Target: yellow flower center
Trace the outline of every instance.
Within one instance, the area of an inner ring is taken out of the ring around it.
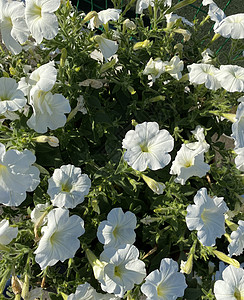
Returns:
[[[235,290],[234,297],[238,300],[244,300],[244,296],[243,293],[240,292],[239,289],[236,288]]]
[[[53,247],[53,243],[54,244],[57,242],[58,238],[58,232],[54,232],[51,236],[50,238],[50,242]]]
[[[120,277],[121,277],[122,273],[123,273],[120,267],[121,266],[115,266],[114,271],[114,275]]]
[[[166,294],[167,287],[165,285],[161,284],[160,283],[157,287],[157,293],[159,297],[164,297]]]
[[[4,165],[0,164],[0,175],[1,175],[5,172],[7,171],[7,167]]]
[[[35,4],[33,6],[32,12],[33,10],[33,14],[35,14],[38,19],[42,18],[42,8],[39,6]]]
[[[70,184],[67,182],[61,185],[61,190],[64,192],[70,192],[71,188],[72,188],[71,184]]]
[[[184,164],[184,167],[188,168],[192,166],[193,165],[192,160],[186,160]]]
[[[116,226],[113,231],[113,234],[115,238],[118,236],[119,228],[120,227]]]
[[[143,144],[141,144],[140,147],[143,153],[144,152],[149,152],[149,149],[147,144],[145,143]]]

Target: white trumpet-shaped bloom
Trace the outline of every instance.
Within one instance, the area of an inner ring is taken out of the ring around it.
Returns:
[[[149,6],[153,7],[154,5],[154,0],[137,0],[136,7],[136,14],[142,14],[144,9],[147,9]]]
[[[235,142],[235,148],[243,148],[244,146],[244,102],[240,102],[237,109],[235,118],[235,122],[232,125],[232,136]]]
[[[220,82],[216,76],[217,76],[219,70],[212,65],[210,64],[206,64],[200,63],[202,64],[197,64],[193,63],[195,64],[189,65],[187,67],[189,71],[189,79],[190,83],[195,84],[205,84],[205,87],[212,90],[216,90],[220,88],[221,86]]]
[[[17,237],[18,233],[18,228],[16,227],[10,227],[9,225],[9,221],[5,219],[3,219],[0,223],[0,245],[8,245],[11,241]]]
[[[84,221],[79,216],[75,215],[69,216],[69,211],[61,208],[57,208],[50,211],[47,216],[48,219],[47,226],[42,227],[42,236],[39,242],[38,247],[33,254],[36,254],[35,259],[40,266],[42,270],[49,266],[53,266],[59,261],[65,262],[64,261],[69,258],[73,258],[76,252],[80,246],[80,242],[78,238],[85,232],[84,227]]]
[[[155,270],[150,273],[145,279],[145,283],[141,287],[141,291],[146,295],[148,300],[174,300],[178,298],[178,297],[182,297],[187,286],[184,275],[178,271],[179,268],[177,262],[169,258],[166,258],[161,260],[160,266],[159,270]]]
[[[169,62],[167,61],[163,62],[164,66],[164,71],[171,75],[171,76],[177,80],[180,80],[182,78],[182,74],[181,71],[183,71],[184,65],[183,61],[177,56],[174,56]]]
[[[105,10],[102,10],[95,15],[90,21],[88,27],[89,28],[92,30],[93,30],[101,25],[107,24],[109,20],[117,21],[121,12],[121,10],[119,9],[109,8]]]
[[[121,299],[117,297],[112,295],[106,294],[97,293],[95,289],[88,283],[86,283],[78,286],[75,293],[69,295],[67,299],[68,300],[112,300]]]
[[[244,13],[239,13],[227,17],[222,20],[219,24],[219,25],[215,30],[215,32],[226,38],[230,37],[234,39],[243,39],[244,37]]]
[[[232,232],[230,238],[231,238],[231,242],[228,247],[229,254],[230,256],[235,255],[237,256],[243,253],[244,245],[244,221],[240,220],[238,222],[239,228],[238,226],[237,230]]]
[[[52,204],[55,206],[67,208],[73,208],[84,201],[84,197],[88,194],[91,186],[91,181],[87,174],[82,174],[80,168],[74,166],[69,164],[70,165],[64,165],[59,168],[61,169],[55,169],[52,177],[48,181],[48,188],[47,193],[50,195]]]
[[[153,81],[151,82],[155,82],[155,80],[161,76],[161,74],[165,72],[164,64],[160,58],[156,58],[154,61],[153,58],[150,58],[150,59],[145,67],[144,71],[143,72],[144,75],[148,75],[148,79],[151,80]]]
[[[45,204],[37,204],[33,210],[32,211],[30,217],[31,215],[31,220],[33,223],[37,223],[38,221],[45,211],[50,205],[47,201]],[[46,223],[47,222],[47,218],[46,216],[43,220],[42,225]]]
[[[25,106],[27,100],[24,96],[24,93],[18,88],[18,84],[16,83],[15,79],[5,77],[1,77],[0,80],[0,114],[3,114],[8,111],[16,111],[21,108]]]
[[[240,148],[238,148],[234,150],[237,155],[235,158],[235,162],[237,169],[241,171],[242,172],[244,172],[244,147]]]
[[[243,92],[244,90],[244,68],[236,65],[221,65],[219,71],[216,76],[222,87],[226,90],[230,92]]]
[[[123,138],[122,147],[127,150],[124,155],[125,161],[134,169],[140,171],[144,171],[148,167],[149,169],[156,170],[163,168],[170,162],[171,156],[167,153],[173,150],[174,144],[174,139],[166,129],[159,130],[159,124],[155,122],[143,122],[145,123],[135,125],[135,130],[131,130],[127,132],[124,139]]]
[[[196,149],[191,149],[191,145],[195,145],[197,143],[190,143],[188,144],[184,144],[182,145],[180,150],[178,151],[174,161],[173,162],[170,170],[170,174],[174,175],[178,175],[176,179],[175,178],[175,182],[180,183],[183,185],[185,184],[186,180],[193,176],[202,177],[206,175],[206,173],[210,170],[210,166],[204,162],[204,151],[201,147],[196,147]]]
[[[30,192],[35,190],[40,181],[39,176],[39,170],[34,166],[32,166],[36,159],[35,155],[30,151],[26,149],[21,152],[17,150],[11,149],[7,151],[6,150],[4,145],[0,143],[0,203],[9,206],[18,206],[25,200],[27,191]]]
[[[117,52],[118,48],[118,43],[115,41],[110,40],[103,37],[103,36],[98,35],[94,37],[94,39],[98,44],[99,48],[101,51],[106,62],[109,58]]]
[[[244,272],[243,268],[237,268],[231,265],[230,265],[223,271],[222,276],[223,280],[217,280],[214,285],[214,292],[216,299],[217,300],[240,300],[244,299]]]
[[[66,119],[65,113],[70,113],[71,109],[69,102],[65,97],[60,94],[54,94],[54,95],[50,92],[47,93],[40,90],[36,90],[34,94],[30,103],[33,109],[33,113],[29,120],[27,121],[27,125],[34,130],[39,133],[43,133],[47,132],[48,128],[54,130],[65,125]]]
[[[0,3],[0,26],[2,41],[8,49],[14,54],[18,54],[23,50],[21,45],[27,41],[29,35],[29,31],[26,24],[24,16],[25,10],[23,3],[17,1],[13,1],[1,0]]]
[[[194,205],[188,205],[187,210],[186,223],[189,230],[197,230],[197,236],[200,242],[205,246],[214,246],[216,238],[222,236],[225,232],[225,218],[224,214],[228,211],[228,207],[227,207],[223,197],[217,197],[215,196],[212,198],[208,196],[206,188],[201,188],[197,193],[194,198]]]
[[[29,29],[32,35],[35,39],[38,44],[42,43],[43,38],[50,40],[56,36],[58,32],[58,21],[56,15],[53,13],[60,7],[60,0],[26,0],[26,7],[25,12],[26,22]]]
[[[134,231],[136,227],[136,218],[135,214],[129,211],[124,213],[121,208],[113,208],[109,213],[107,217],[107,221],[102,221],[99,225],[97,233],[98,240],[103,244],[105,248],[110,247],[118,248],[122,244],[133,244],[135,241],[136,235]]]
[[[106,292],[115,294],[116,296],[123,297],[126,291],[131,290],[134,286],[134,284],[140,284],[146,275],[145,263],[138,259],[139,255],[139,251],[134,245],[126,244],[127,245],[122,245],[117,249],[111,247],[107,248],[101,253],[100,257],[100,261],[106,264],[103,271],[103,278],[99,278],[101,285],[102,290]]]

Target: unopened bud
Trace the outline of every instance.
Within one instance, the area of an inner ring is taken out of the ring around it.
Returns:
[[[11,278],[12,291],[13,291],[15,295],[20,294],[21,294],[22,288],[23,283],[20,281],[16,275],[13,275]]]
[[[217,250],[213,250],[213,252],[218,258],[224,262],[228,263],[228,264],[232,265],[237,268],[240,268],[240,263],[236,260],[232,258],[231,258],[222,252],[221,252]]]
[[[180,270],[181,268],[181,273],[190,274],[192,272],[193,262],[193,254],[190,254],[187,260],[188,261],[181,261]]]
[[[143,179],[151,190],[157,194],[159,194],[157,195],[163,194],[164,188],[165,190],[165,185],[163,183],[155,181],[155,180],[143,174],[142,173],[142,177]]]
[[[99,14],[95,11],[92,11],[88,13],[82,21],[82,23],[84,23],[88,21],[94,17],[95,17]]]
[[[89,262],[91,265],[93,269],[94,277],[99,280],[103,278],[104,268],[107,263],[105,262],[100,261],[90,249],[86,249],[85,251]]]
[[[33,138],[33,140],[39,143],[45,143],[47,142],[50,146],[54,147],[58,147],[59,145],[59,141],[57,137],[53,136],[48,136],[43,135]]]
[[[29,276],[26,274],[25,274],[23,287],[22,290],[21,296],[24,300],[29,298]]]
[[[138,42],[133,46],[133,50],[135,50],[135,51],[140,49],[145,48],[150,44],[150,41],[149,40],[145,40],[142,42]]]

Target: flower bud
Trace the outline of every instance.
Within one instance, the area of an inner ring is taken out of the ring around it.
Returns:
[[[159,194],[157,195],[163,194],[164,188],[165,190],[165,185],[163,183],[159,182],[158,182],[147,176],[143,174],[142,173],[142,177],[143,179],[151,190],[157,194]]]
[[[193,254],[190,254],[186,262],[182,260],[181,261],[180,267],[181,271],[181,273],[190,274],[192,272],[193,262]]]
[[[84,23],[88,21],[94,17],[96,17],[98,15],[96,11],[92,11],[88,13],[82,21],[82,23]]]
[[[11,277],[11,281],[12,289],[15,295],[20,294],[21,294],[22,288],[23,283],[20,281],[16,275],[14,275]]]
[[[100,261],[91,250],[87,249],[85,251],[89,262],[91,265],[93,269],[94,277],[98,280],[102,279],[103,278],[104,268],[107,263],[103,262]]]
[[[26,274],[25,273],[23,288],[22,287],[21,297],[24,299],[28,299],[29,297],[29,276]]]
[[[59,141],[57,137],[53,136],[48,136],[43,135],[33,138],[33,140],[39,143],[45,143],[47,142],[50,146],[54,147],[58,147],[59,145]]]
[[[217,250],[213,250],[213,252],[218,258],[224,262],[228,263],[228,264],[232,265],[237,268],[240,268],[240,263],[236,260],[231,258],[225,254]]]
[[[138,42],[133,46],[133,50],[135,51],[141,49],[142,48],[146,48],[150,43],[150,41],[149,40],[145,40],[142,42]]]

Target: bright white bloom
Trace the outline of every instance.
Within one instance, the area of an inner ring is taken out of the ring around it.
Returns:
[[[45,93],[40,90],[36,90],[34,94],[30,103],[33,109],[33,113],[29,120],[27,121],[27,125],[34,130],[39,133],[43,133],[47,132],[48,128],[54,130],[65,125],[66,119],[65,113],[70,113],[71,109],[69,102],[65,97],[60,94],[54,94],[54,96],[51,92]]]
[[[37,90],[41,90],[47,92],[51,91],[56,81],[57,75],[57,69],[55,68],[54,61],[51,61],[41,66],[31,73],[31,74],[28,80],[28,83],[30,87],[30,95],[32,96],[35,92]]]
[[[142,14],[144,9],[147,9],[149,6],[149,4],[152,8],[154,5],[154,0],[137,0],[136,7],[136,14]]]
[[[99,279],[101,286],[102,290],[106,292],[115,294],[116,296],[123,297],[126,291],[131,290],[134,286],[134,284],[140,284],[146,275],[145,263],[138,259],[139,255],[138,249],[133,245],[126,244],[128,245],[122,245],[117,249],[111,247],[107,248],[101,253],[100,257],[100,261],[106,263],[104,270],[104,274],[103,278]]]
[[[218,73],[219,70],[212,65],[210,64],[197,64],[193,63],[195,64],[189,65],[187,66],[189,73],[189,79],[190,83],[198,84],[202,84],[204,83],[206,88],[213,90],[217,90],[222,86],[216,77]]]
[[[10,227],[9,225],[9,221],[5,219],[3,219],[0,223],[0,245],[8,245],[11,241],[17,237],[18,233],[18,228],[16,227]]]
[[[219,8],[214,2],[213,2],[209,4],[209,8],[208,15],[209,15],[211,20],[215,22],[215,24],[213,28],[215,31],[218,27],[220,22],[226,17],[224,11]]]
[[[203,58],[201,62],[204,64],[210,63],[210,64],[212,63],[212,59],[214,56],[214,52],[208,48],[201,53],[201,54]]]
[[[180,80],[182,78],[182,74],[181,71],[183,71],[184,65],[183,61],[180,60],[178,56],[174,56],[169,62],[167,61],[163,62],[164,66],[164,71],[168,73],[174,78],[178,80]]]
[[[227,17],[222,20],[219,24],[219,25],[216,30],[215,28],[215,33],[219,33],[222,36],[228,38],[230,37],[234,39],[243,39],[244,37],[244,13],[238,13],[240,14],[235,14]]]
[[[0,26],[2,41],[8,49],[14,54],[19,54],[22,50],[21,44],[23,44],[28,39],[29,33],[24,17],[25,9],[23,3],[17,1],[13,1],[1,0],[0,3]]]
[[[29,29],[32,35],[35,39],[38,44],[42,43],[43,38],[50,40],[56,36],[58,32],[58,22],[57,18],[54,13],[58,9],[60,5],[60,0],[26,0],[26,7],[25,12],[26,22]]]
[[[214,3],[214,1],[212,0],[202,0],[202,5],[204,6],[208,5],[212,3]]]
[[[55,206],[69,208],[73,208],[84,201],[84,197],[88,194],[91,186],[91,181],[87,174],[81,174],[81,169],[70,164],[68,165],[64,165],[59,169],[55,169],[52,177],[48,181],[48,188],[47,193],[50,195],[52,204]]]
[[[226,90],[230,92],[243,92],[244,90],[244,68],[241,67],[236,65],[221,65],[219,71],[216,76],[222,87]]]
[[[100,49],[106,62],[108,61],[108,57],[109,58],[117,52],[118,48],[118,43],[115,41],[110,40],[103,37],[99,35],[96,35],[94,38],[95,41],[97,42]]]
[[[95,16],[91,19],[90,20],[88,27],[89,28],[92,30],[99,27],[101,25],[107,24],[109,20],[117,21],[121,12],[121,10],[120,9],[108,8],[108,9],[98,12],[96,16]]]
[[[227,207],[223,197],[217,197],[215,196],[212,198],[208,196],[206,188],[201,188],[197,193],[194,198],[194,205],[188,205],[187,210],[186,223],[189,230],[197,230],[197,236],[200,242],[205,246],[214,246],[216,238],[222,236],[225,232],[225,218],[224,214],[228,211],[228,207]]]
[[[189,21],[185,18],[176,14],[171,13],[169,14],[165,14],[166,20],[168,25],[169,25],[173,24],[176,20],[181,19],[183,23],[191,27],[195,26],[194,25],[193,23]]]
[[[244,272],[243,268],[235,268],[234,266],[230,265],[223,271],[222,275],[223,279],[224,280],[217,280],[214,285],[214,292],[216,299],[217,300],[240,300],[244,299]]]
[[[235,141],[235,148],[243,148],[244,146],[244,102],[240,102],[237,109],[235,118],[235,122],[232,125],[232,135],[231,135]]]
[[[24,107],[27,101],[25,97],[24,98],[24,93],[18,88],[18,84],[16,83],[15,79],[5,77],[1,77],[0,80],[0,114],[4,114],[7,111],[16,111],[21,108]]]
[[[51,206],[50,205],[47,201],[45,204],[37,204],[33,210],[32,211],[30,217],[31,215],[31,221],[34,223],[36,223],[43,214],[47,207]],[[45,224],[47,221],[47,217],[45,217],[42,224]]]
[[[75,294],[70,294],[67,299],[68,300],[112,300],[121,299],[117,297],[112,295],[106,294],[97,293],[95,289],[88,283],[84,283],[86,284],[82,284],[77,287]]]
[[[155,122],[143,122],[145,123],[135,125],[135,130],[131,130],[127,132],[121,146],[127,150],[124,155],[125,161],[134,169],[140,171],[144,171],[147,167],[152,170],[157,170],[166,166],[170,162],[171,156],[167,153],[173,150],[174,144],[174,139],[166,129],[159,130],[159,124]]]
[[[166,258],[161,260],[160,266],[159,270],[154,270],[145,278],[146,282],[141,286],[141,291],[146,295],[148,300],[174,300],[184,295],[184,291],[187,286],[184,275],[178,271],[179,268],[177,262],[169,258]]]
[[[174,161],[173,162],[170,170],[170,174],[174,175],[178,175],[176,179],[175,178],[175,182],[180,183],[184,185],[187,179],[193,176],[204,177],[209,170],[210,170],[210,166],[204,162],[204,152],[199,148],[194,149],[196,150],[192,150],[189,145],[191,144],[183,144],[180,150],[178,151]]]
[[[150,58],[150,59],[145,67],[144,71],[143,72],[144,75],[148,75],[148,79],[151,80],[153,81],[151,82],[155,82],[156,79],[159,78],[162,73],[165,72],[164,65],[164,64],[160,58],[156,58],[154,61],[153,58]]]
[[[104,248],[108,247],[112,247],[117,248],[122,244],[133,244],[135,241],[136,235],[134,231],[136,227],[136,218],[135,214],[129,211],[128,210],[125,214],[121,208],[113,208],[109,213],[107,217],[107,221],[102,221],[99,225],[97,233],[98,240],[103,244],[104,244]]]
[[[244,147],[240,148],[238,148],[234,150],[237,155],[235,158],[235,162],[237,169],[241,171],[242,172],[244,172]]]
[[[42,227],[42,233],[43,235],[40,240],[38,247],[34,253],[36,255],[35,260],[40,266],[42,270],[48,266],[52,266],[56,264],[59,260],[63,262],[69,258],[73,258],[76,252],[80,246],[80,242],[78,238],[85,232],[84,227],[84,221],[79,216],[75,215],[69,216],[69,211],[65,209],[59,208],[51,210],[47,216],[48,220],[47,226]]]
[[[0,203],[9,206],[18,206],[25,200],[26,196],[26,191],[30,192],[35,190],[40,181],[39,176],[39,171],[36,167],[32,166],[36,159],[35,155],[30,151],[26,149],[22,152],[12,149],[6,151],[5,146],[0,143]]]
[[[197,140],[199,142],[195,142],[186,144],[186,146],[192,150],[195,150],[199,152],[199,153],[203,151],[203,152],[207,152],[209,149],[210,145],[206,142],[204,132],[204,128],[203,128],[199,125],[197,125],[195,129],[196,130],[191,131],[194,136]]]
[[[244,221],[240,220],[238,222],[239,228],[238,226],[237,230],[232,232],[230,237],[232,241],[231,242],[228,247],[229,254],[230,256],[235,255],[237,256],[243,253],[244,245]]]

